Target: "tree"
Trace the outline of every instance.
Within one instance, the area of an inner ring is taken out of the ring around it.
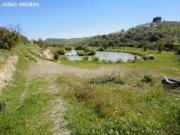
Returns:
[[[108,47],[108,42],[107,41],[103,41],[102,45],[104,49],[107,49]]]

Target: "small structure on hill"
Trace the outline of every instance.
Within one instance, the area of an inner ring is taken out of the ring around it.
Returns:
[[[153,22],[156,23],[162,22],[162,18],[160,17],[155,17],[154,19],[153,17]]]

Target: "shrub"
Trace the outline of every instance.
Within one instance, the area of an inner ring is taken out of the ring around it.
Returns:
[[[75,50],[84,50],[85,47],[83,46],[79,46],[75,47]]]
[[[103,103],[96,103],[93,108],[94,108],[95,113],[99,116],[97,117],[101,117],[101,118],[105,117],[105,112],[104,114],[103,107],[104,109]]]
[[[93,54],[94,56],[96,52],[93,50],[89,50],[87,53],[87,55],[92,56]]]
[[[121,76],[117,77],[116,81],[115,82],[115,83],[119,84],[123,84],[122,85],[126,83],[127,83],[127,78],[125,77],[119,77]]]
[[[180,55],[180,48],[178,48],[176,52],[177,55]]]
[[[125,84],[127,82],[127,78],[126,77],[122,77],[117,75],[112,74],[110,75],[106,75],[94,78],[90,80],[90,83],[101,84],[110,83],[121,84]]]
[[[18,43],[19,38],[19,34],[15,32],[10,32],[4,28],[2,29],[0,29],[0,48],[6,49],[10,49]]]
[[[154,81],[154,77],[151,75],[144,75],[143,80],[142,78],[142,82],[149,83]]]
[[[106,50],[102,47],[98,48],[98,51],[104,51]]]
[[[75,96],[78,100],[79,102],[83,101],[87,101],[89,98],[88,92],[84,90],[77,90],[79,91],[75,91]]]
[[[86,56],[86,53],[83,51],[77,51],[78,56]]]
[[[86,53],[90,51],[91,49],[88,47],[84,47],[84,50]]]
[[[92,59],[92,61],[99,61],[99,58],[97,56],[93,56]]]
[[[60,55],[64,55],[65,54],[65,50],[63,49],[61,49],[56,52]]]
[[[88,47],[85,47],[84,52],[88,55],[95,55],[96,52],[92,49]]]
[[[151,54],[147,56],[147,59],[150,60],[154,60],[155,58],[155,56]]]
[[[64,48],[66,49],[64,50],[72,50],[72,47],[68,46]]]
[[[147,56],[144,55],[142,56],[143,60],[154,60],[155,58],[155,56],[151,54]]]
[[[142,56],[143,60],[148,60],[147,56],[144,55]]]
[[[54,60],[58,60],[59,54],[57,52],[53,54],[55,55],[53,56]]]

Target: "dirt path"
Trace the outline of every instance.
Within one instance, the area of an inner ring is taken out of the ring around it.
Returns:
[[[73,75],[77,76],[81,78],[93,77],[98,75],[110,73],[114,72],[114,70],[107,68],[89,69],[83,69],[76,67],[68,66],[50,61],[39,59],[38,58],[36,63],[32,63],[26,73],[26,74],[28,81],[28,82],[37,77],[40,76],[48,82],[47,85],[48,85],[47,89],[49,89],[47,91],[54,95],[59,91],[60,91],[60,89],[56,84],[56,77],[58,77],[60,75]],[[65,113],[66,109],[66,105],[64,101],[64,100],[59,97],[57,97],[50,107],[52,107],[50,113],[49,111],[48,116],[53,123],[53,127],[52,132],[53,135],[69,135],[71,132],[66,128],[67,122],[64,118]]]
[[[50,94],[55,95],[59,90],[58,86],[56,84],[56,78],[59,72],[59,65],[55,63],[44,60],[41,60],[39,58],[37,63],[32,63],[26,73],[27,80],[27,88],[29,84],[28,83],[31,82],[34,78],[39,77],[43,77],[47,83],[47,92],[52,93]],[[52,122],[53,126],[52,131],[51,131],[53,135],[69,135],[71,134],[70,130],[67,129],[66,126],[68,124],[67,120],[64,119],[64,117],[66,109],[66,105],[64,101],[61,97],[56,97],[56,98],[51,104],[49,107],[50,107],[48,114],[48,119]],[[25,93],[21,96],[23,97],[28,94],[26,90]]]
[[[114,68],[103,67],[95,69],[84,69],[76,67],[70,66],[65,65],[49,61],[43,60],[38,60],[38,61],[35,65],[31,66],[30,67],[28,72],[27,73],[28,76],[42,75],[47,77],[57,75],[74,75],[81,78],[85,78],[92,77],[105,74],[112,74],[113,72],[117,72],[121,70]]]
[[[7,60],[6,64],[0,69],[0,93],[1,91],[4,87],[5,87],[8,82],[12,80],[12,77],[15,70],[16,70],[15,65],[17,64],[18,60],[18,56],[16,55],[12,56],[10,56]]]

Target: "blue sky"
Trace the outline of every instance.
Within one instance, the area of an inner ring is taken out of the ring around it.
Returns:
[[[21,7],[13,8],[5,8],[0,5],[0,26],[4,26],[11,25],[20,24],[22,29],[23,34],[27,36],[30,39],[35,39],[42,38],[44,39],[49,37],[54,38],[64,38],[83,37],[97,35],[99,30],[99,34],[107,34],[111,32],[115,32],[123,29],[127,29],[131,27],[151,21],[153,17],[158,16],[162,16],[163,20],[167,20],[180,21],[180,0],[0,0],[0,4],[5,1],[14,2],[22,2],[26,1],[39,2],[40,6],[39,8],[19,8]]]

